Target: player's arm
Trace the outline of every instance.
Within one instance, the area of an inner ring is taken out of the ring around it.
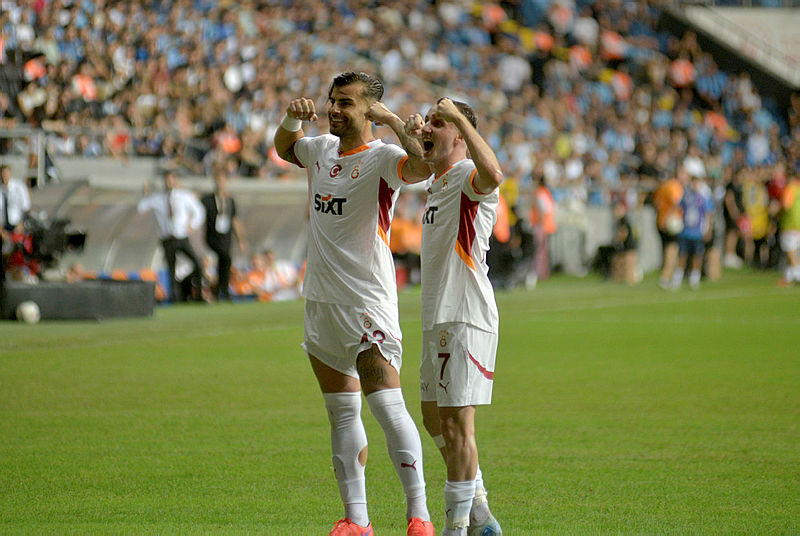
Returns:
[[[317,121],[317,116],[314,103],[311,99],[305,98],[300,98],[292,101],[286,109],[286,114],[275,133],[274,138],[274,144],[276,151],[281,158],[296,165],[303,166],[296,159],[292,150],[295,143],[305,135],[302,129],[302,121]]]
[[[371,121],[383,124],[391,128],[400,142],[408,157],[402,168],[403,179],[408,183],[417,183],[429,177],[431,173],[430,167],[422,158],[422,146],[417,133],[406,123],[381,102],[374,102],[367,111],[367,118]],[[420,124],[419,129],[422,123],[421,117],[417,116]],[[409,118],[409,122],[415,117]]]
[[[503,182],[503,174],[499,162],[493,150],[467,118],[463,115],[449,97],[438,100],[436,113],[443,119],[453,123],[458,129],[465,141],[471,158],[476,166],[477,172],[473,184],[476,190],[487,195]]]

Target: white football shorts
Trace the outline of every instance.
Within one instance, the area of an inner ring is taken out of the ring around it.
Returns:
[[[800,250],[800,231],[794,230],[783,230],[780,234],[780,244],[781,248],[784,252],[788,252]]]
[[[486,405],[491,403],[498,336],[497,333],[487,332],[465,323],[446,323],[437,325],[431,330],[423,331],[422,353],[420,369],[421,387],[421,400],[425,402],[435,401],[439,407],[461,407],[473,405]]]
[[[305,351],[330,367],[346,375],[358,378],[356,363],[358,354],[376,344],[384,358],[399,372],[402,364],[402,337],[396,305],[359,307],[306,300],[305,304],[304,323],[304,340],[302,346]]]

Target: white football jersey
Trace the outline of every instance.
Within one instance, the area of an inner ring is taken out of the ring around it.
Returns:
[[[441,175],[429,178],[426,185],[428,196],[423,217],[421,267],[422,319],[424,330],[430,330],[435,325],[448,322],[462,322],[495,334],[498,329],[498,314],[492,286],[487,275],[486,254],[496,218],[496,211],[499,200],[499,189],[483,195],[474,189],[473,180],[477,170],[472,160],[466,159],[458,162]]]
[[[339,137],[328,134],[316,137],[304,137],[297,141],[293,148],[295,159],[307,169],[309,184],[310,221],[307,265],[302,294],[309,300],[343,305],[364,306],[397,302],[397,292],[393,259],[389,246],[390,226],[399,189],[402,185],[401,168],[407,157],[402,148],[375,140],[368,144],[339,154]]]

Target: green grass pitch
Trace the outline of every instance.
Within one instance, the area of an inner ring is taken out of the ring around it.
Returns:
[[[478,410],[478,442],[492,508],[509,536],[539,534],[800,534],[800,288],[775,288],[776,274],[727,273],[722,281],[694,291],[664,292],[650,279],[633,289],[589,278],[556,277],[532,291],[498,292],[501,326],[494,404]],[[330,461],[328,426],[322,400],[301,347],[302,303],[158,307],[153,319],[102,322],[45,322],[35,325],[0,323],[0,534],[226,534],[325,535],[342,512]],[[365,405],[364,416],[371,447],[367,478],[371,517],[378,536],[405,535],[403,494],[386,455],[384,437]],[[399,296],[405,349],[402,377],[408,406],[419,426],[418,370],[420,343],[418,291]],[[442,527],[444,466],[428,436],[423,433],[430,510],[438,530]]]

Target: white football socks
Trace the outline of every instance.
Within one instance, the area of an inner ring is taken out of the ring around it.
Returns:
[[[446,520],[446,530],[445,534],[451,534],[455,535],[466,534],[466,529],[469,525],[469,516],[475,494],[475,488],[476,484],[475,480],[465,481],[452,481],[446,480],[444,494],[445,498]]]
[[[475,484],[475,493],[470,512],[470,523],[476,525],[480,525],[486,522],[491,514],[488,503],[487,494],[484,484],[481,470],[478,464],[476,475]]]
[[[359,461],[359,454],[367,445],[367,437],[360,414],[362,405],[361,392],[342,392],[340,393],[323,393],[331,427],[332,461],[341,497],[345,507],[345,516],[355,523],[364,527],[369,525],[365,484],[365,467]]]
[[[407,500],[407,518],[416,517],[430,522],[430,515],[427,507],[421,441],[417,428],[406,408],[401,389],[397,388],[376,391],[366,397],[370,409],[384,431],[390,458],[401,481]]]

